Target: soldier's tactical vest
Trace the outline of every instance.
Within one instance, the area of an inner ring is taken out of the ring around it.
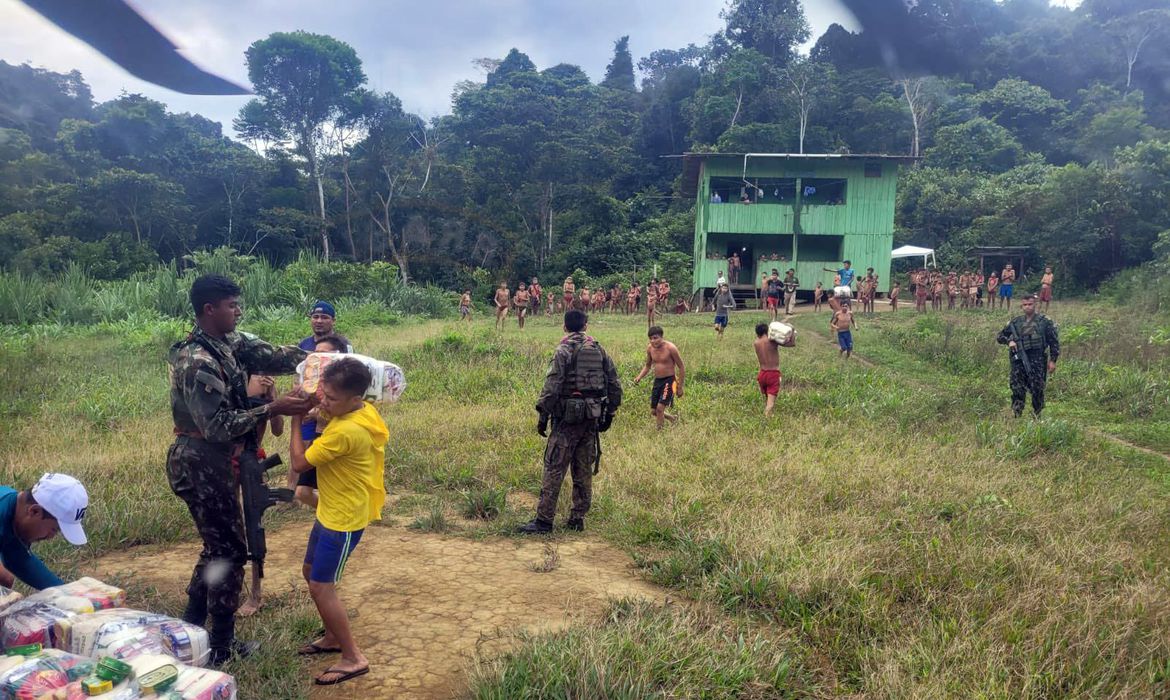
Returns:
[[[1025,335],[1024,331],[1026,322],[1022,317],[1015,322],[1016,332],[1021,341],[1022,348],[1032,356],[1033,351],[1038,352],[1042,352],[1045,346],[1045,337],[1046,319],[1039,315],[1033,317],[1033,331],[1031,335]]]
[[[607,398],[607,383],[604,367],[604,354],[600,347],[592,340],[585,340],[573,349],[566,379],[562,386],[562,412],[561,419],[566,425],[598,420],[602,415]]]

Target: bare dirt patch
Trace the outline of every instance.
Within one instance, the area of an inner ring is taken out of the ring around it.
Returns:
[[[355,636],[372,663],[370,674],[332,689],[313,689],[314,698],[450,698],[465,688],[467,663],[477,650],[495,652],[505,648],[514,632],[556,630],[578,620],[599,614],[609,598],[636,597],[662,601],[666,592],[637,579],[627,555],[588,536],[555,541],[556,567],[547,567],[548,553],[545,540],[473,539],[414,532],[398,526],[368,528],[346,570],[340,593],[350,608]],[[145,547],[105,556],[96,565],[97,575],[133,575],[142,582],[177,595],[184,589],[200,545],[192,543],[165,550]],[[268,533],[269,549],[265,582],[265,594],[278,595],[305,585],[299,575],[310,524],[296,523]],[[311,663],[313,674],[324,670],[333,656]]]

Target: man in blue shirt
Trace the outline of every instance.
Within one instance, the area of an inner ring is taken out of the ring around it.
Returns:
[[[840,278],[840,286],[846,286],[851,287],[855,277],[856,271],[851,268],[851,261],[845,260],[841,269],[835,270],[828,268],[823,268],[824,271],[835,272]]]
[[[80,546],[87,542],[81,523],[88,505],[88,495],[81,483],[71,476],[50,473],[44,475],[31,490],[20,491],[7,487],[0,487],[0,560],[0,585],[11,588],[17,578],[35,590],[60,585],[64,582],[43,564],[29,549],[31,544],[52,538],[59,532],[72,544]]]
[[[336,313],[332,304],[327,301],[319,300],[314,303],[309,315],[312,330],[312,334],[301,341],[297,347],[308,352],[313,352],[319,340],[334,336],[342,340],[346,347],[341,351],[351,353],[353,349],[352,345],[346,337],[334,331]]]

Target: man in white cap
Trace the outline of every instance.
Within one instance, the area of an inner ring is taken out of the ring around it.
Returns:
[[[0,487],[0,560],[0,585],[12,587],[17,578],[32,588],[41,589],[65,583],[44,565],[29,549],[31,544],[52,538],[59,532],[73,545],[84,545],[87,540],[81,524],[88,505],[88,496],[84,486],[76,479],[65,474],[47,473],[30,490],[20,491],[7,487]]]

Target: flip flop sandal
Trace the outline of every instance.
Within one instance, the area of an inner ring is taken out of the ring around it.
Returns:
[[[354,678],[367,674],[370,670],[368,666],[364,668],[348,672],[332,669],[328,669],[314,680],[315,684],[322,686],[336,685]],[[341,674],[336,679],[322,682],[321,677],[328,674]]]
[[[323,647],[311,642],[304,646],[297,651],[298,655],[306,656],[324,654],[340,653],[342,651],[340,647]]]

